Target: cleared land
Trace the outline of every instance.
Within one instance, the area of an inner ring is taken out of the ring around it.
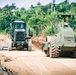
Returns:
[[[33,43],[33,51],[24,51],[16,50],[10,51],[4,50],[0,50],[0,58],[1,62],[0,62],[2,66],[4,66],[14,73],[14,75],[76,75],[76,59],[72,58],[54,58],[46,57],[44,53],[44,52],[41,51],[41,43],[46,40],[41,37],[37,37],[35,38],[34,36],[33,40],[34,38]],[[1,39],[0,40],[0,45],[4,45],[5,43],[5,39],[6,39],[5,35],[0,35]]]

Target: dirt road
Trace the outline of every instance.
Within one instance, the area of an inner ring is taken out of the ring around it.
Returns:
[[[76,59],[70,58],[50,58],[45,56],[44,52],[43,52],[40,50],[41,48],[42,41],[43,42],[46,40],[42,37],[36,37],[34,38],[33,39],[33,51],[29,52],[30,51],[14,51],[14,50],[12,51],[0,50],[0,60],[1,60],[0,64],[3,66],[4,66],[10,70],[15,74],[13,75],[76,75]],[[0,45],[2,45],[6,44],[6,42],[7,36],[5,35],[0,35],[1,39],[0,37]]]
[[[40,51],[30,51],[32,52],[24,51],[0,51],[0,54],[1,64],[5,66],[9,69],[14,72],[15,75],[76,75],[76,59],[70,58],[52,58],[46,57],[44,53],[43,52],[39,50]]]

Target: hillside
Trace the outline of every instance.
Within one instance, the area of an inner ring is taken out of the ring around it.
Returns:
[[[62,14],[73,14],[75,17],[75,31],[76,29],[76,3],[74,3],[74,2],[70,4],[69,2],[66,2],[66,0],[63,2],[55,5],[56,10],[54,11],[56,12],[51,11],[51,8],[52,4],[50,3],[44,6],[43,5],[31,6],[29,10],[24,9],[26,8],[16,9],[18,8],[14,5],[13,4],[9,6],[10,5],[7,5],[2,8],[0,8],[0,33],[7,33],[9,31],[10,23],[14,21],[15,20],[24,20],[26,23],[29,28],[30,26],[30,29],[34,36],[39,35],[50,35],[54,34],[55,30],[55,27],[54,27],[56,19],[56,15],[61,13]]]

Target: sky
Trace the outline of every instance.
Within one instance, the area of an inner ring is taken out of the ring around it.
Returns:
[[[0,7],[3,7],[8,4],[9,5],[13,4],[11,3],[16,3],[16,5],[19,9],[20,8],[24,7],[25,9],[29,9],[31,5],[36,6],[39,1],[41,4],[41,5],[45,5],[51,3],[53,1],[51,0],[0,0]],[[56,4],[64,1],[65,0],[55,0],[56,2]],[[70,2],[68,3],[75,2],[76,2],[76,0],[67,0]]]

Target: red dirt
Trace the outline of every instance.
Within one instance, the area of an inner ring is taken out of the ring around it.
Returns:
[[[0,35],[0,45],[5,45],[6,43],[7,35],[1,34]]]
[[[39,49],[43,48],[42,47],[42,43],[45,42],[45,38],[42,36],[36,36],[38,37],[33,37],[32,39],[33,47]]]

